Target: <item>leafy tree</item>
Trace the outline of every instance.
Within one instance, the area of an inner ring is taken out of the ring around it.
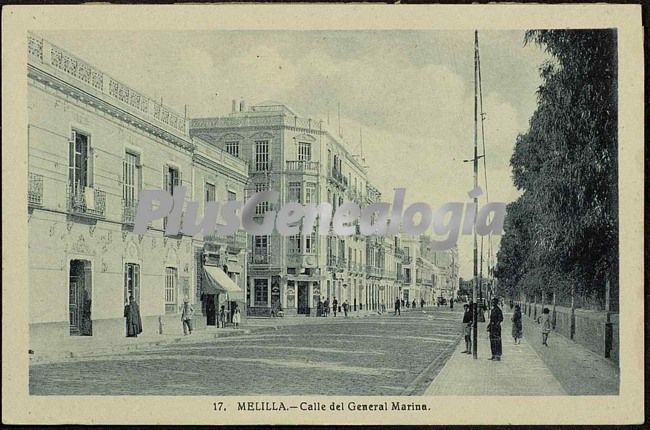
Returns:
[[[530,294],[554,289],[561,294],[574,287],[581,295],[603,298],[605,281],[610,279],[613,296],[618,292],[617,85],[616,32],[612,30],[535,30],[526,32],[525,43],[536,43],[552,55],[552,59],[539,68],[543,82],[538,91],[538,106],[530,121],[529,131],[518,137],[511,160],[514,185],[523,192],[519,199],[508,207],[504,235],[499,253],[496,275],[512,294],[522,292]]]

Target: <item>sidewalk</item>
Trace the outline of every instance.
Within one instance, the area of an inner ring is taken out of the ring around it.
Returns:
[[[136,338],[119,337],[111,338],[99,338],[91,336],[78,336],[66,338],[65,343],[58,342],[33,351],[29,355],[30,364],[60,361],[82,357],[87,357],[148,349],[155,347],[177,343],[198,343],[211,341],[217,338],[246,335],[254,332],[271,331],[286,326],[325,323],[340,321],[344,321],[344,315],[340,314],[336,317],[312,317],[296,316],[272,318],[264,317],[248,317],[244,319],[241,328],[237,329],[231,327],[221,328],[208,326],[196,329],[191,335],[185,336],[181,334],[159,334],[155,332],[149,332],[143,333]],[[362,318],[378,314],[376,311],[362,311],[350,312],[349,318]]]
[[[511,336],[511,314],[504,314],[504,321],[502,325],[502,337],[503,353],[501,361],[490,361],[490,345],[485,323],[478,323],[478,359],[473,359],[472,355],[461,353],[466,348],[463,338],[447,363],[423,395],[446,396],[542,396],[567,395],[562,386],[537,353],[531,346],[526,338],[521,340],[521,344],[514,345]]]

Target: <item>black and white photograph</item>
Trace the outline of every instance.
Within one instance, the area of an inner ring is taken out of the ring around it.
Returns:
[[[172,24],[174,14],[160,13],[171,24],[119,25],[120,7],[107,10],[116,27],[64,24],[26,26],[15,33],[21,100],[20,138],[8,141],[3,131],[5,166],[12,163],[15,199],[3,198],[4,218],[20,227],[21,242],[3,240],[3,265],[15,265],[23,277],[3,284],[6,304],[8,288],[22,291],[10,305],[21,314],[21,343],[10,345],[12,355],[20,357],[26,402],[110,401],[116,396],[159,402],[196,399],[193,410],[175,412],[172,422],[239,423],[482,423],[474,411],[465,416],[464,398],[484,399],[477,402],[526,402],[510,417],[507,408],[492,420],[509,424],[554,419],[534,404],[565,405],[567,415],[556,422],[577,422],[567,402],[577,401],[582,411],[626,401],[642,392],[643,366],[626,368],[643,356],[642,234],[643,164],[642,129],[642,58],[623,57],[639,36],[616,23],[635,16],[633,7],[592,25],[487,25],[486,16],[452,27],[413,25],[397,15],[394,26],[368,25],[374,10],[388,22],[399,5],[372,7],[339,5],[329,10],[361,16],[358,27],[315,17],[305,25],[240,26],[222,17],[211,27],[191,25],[195,10],[187,9],[186,29]],[[284,5],[297,18],[319,12],[318,6]],[[240,15],[245,10],[214,4],[205,13]],[[92,415],[94,423],[109,422],[117,403]],[[24,261],[14,264],[8,247],[24,247]],[[168,423],[143,411],[138,423]],[[281,10],[263,7],[254,10],[260,20]],[[419,10],[430,12],[432,5],[406,9],[416,19]],[[3,312],[3,334],[15,322]],[[70,411],[66,423],[87,422]],[[642,409],[628,414],[626,423],[641,418]],[[213,421],[189,419],[198,410]],[[103,7],[78,9],[98,16]],[[34,408],[25,406],[18,423]]]

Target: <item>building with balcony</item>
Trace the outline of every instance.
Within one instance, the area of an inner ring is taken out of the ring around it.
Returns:
[[[309,203],[330,202],[334,210],[346,201],[356,201],[360,206],[366,202],[368,185],[367,169],[360,157],[351,153],[346,144],[337,134],[329,131],[323,122],[301,117],[285,105],[274,103],[263,103],[246,108],[245,103],[233,101],[232,113],[222,117],[192,119],[189,133],[247,162],[249,178],[247,196],[263,190],[277,190],[280,196],[277,206],[266,202],[258,205],[256,212],[261,219],[266,211],[279,208],[288,202]],[[285,314],[315,315],[319,301],[336,298],[340,304],[347,300],[353,310],[367,307],[374,293],[366,289],[366,240],[363,236],[338,237],[333,234],[322,236],[315,233],[285,237],[277,234],[250,237],[247,276],[247,311],[253,315],[270,315],[272,311],[282,308]]]
[[[30,343],[32,348],[73,336],[113,337],[125,335],[124,306],[130,295],[139,303],[144,332],[158,332],[160,319],[166,330],[180,330],[178,312],[185,296],[197,306],[202,290],[198,260],[205,255],[206,238],[177,235],[172,237],[164,235],[165,220],[154,220],[142,236],[132,233],[140,190],[163,188],[173,193],[174,187],[183,185],[188,189],[187,200],[199,200],[198,195],[208,192],[205,184],[213,184],[219,193],[243,193],[248,167],[235,157],[203,142],[195,144],[189,133],[189,122],[186,117],[121,82],[36,34],[28,34],[28,210]],[[233,274],[242,272],[246,238],[237,237],[215,240],[218,266]]]

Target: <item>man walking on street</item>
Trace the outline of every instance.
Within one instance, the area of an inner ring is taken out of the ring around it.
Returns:
[[[333,302],[333,316],[336,317],[338,308],[338,302],[336,298],[337,297],[334,297]]]
[[[181,318],[183,329],[184,336],[188,334],[188,329],[190,336],[192,333],[192,318],[194,314],[194,309],[189,302],[188,298],[185,298],[181,310]]]
[[[401,303],[399,298],[396,298],[395,305],[395,311],[394,315],[398,315],[398,313],[401,317],[401,312],[400,307]]]
[[[349,305],[347,301],[346,299],[342,305],[344,313],[344,317],[346,318],[348,317],[348,313]]]
[[[500,361],[502,353],[501,330],[501,323],[503,320],[503,315],[501,310],[498,306],[499,302],[499,298],[493,298],[492,303],[493,307],[490,314],[489,322],[487,328],[489,335],[492,356],[490,360]]]

